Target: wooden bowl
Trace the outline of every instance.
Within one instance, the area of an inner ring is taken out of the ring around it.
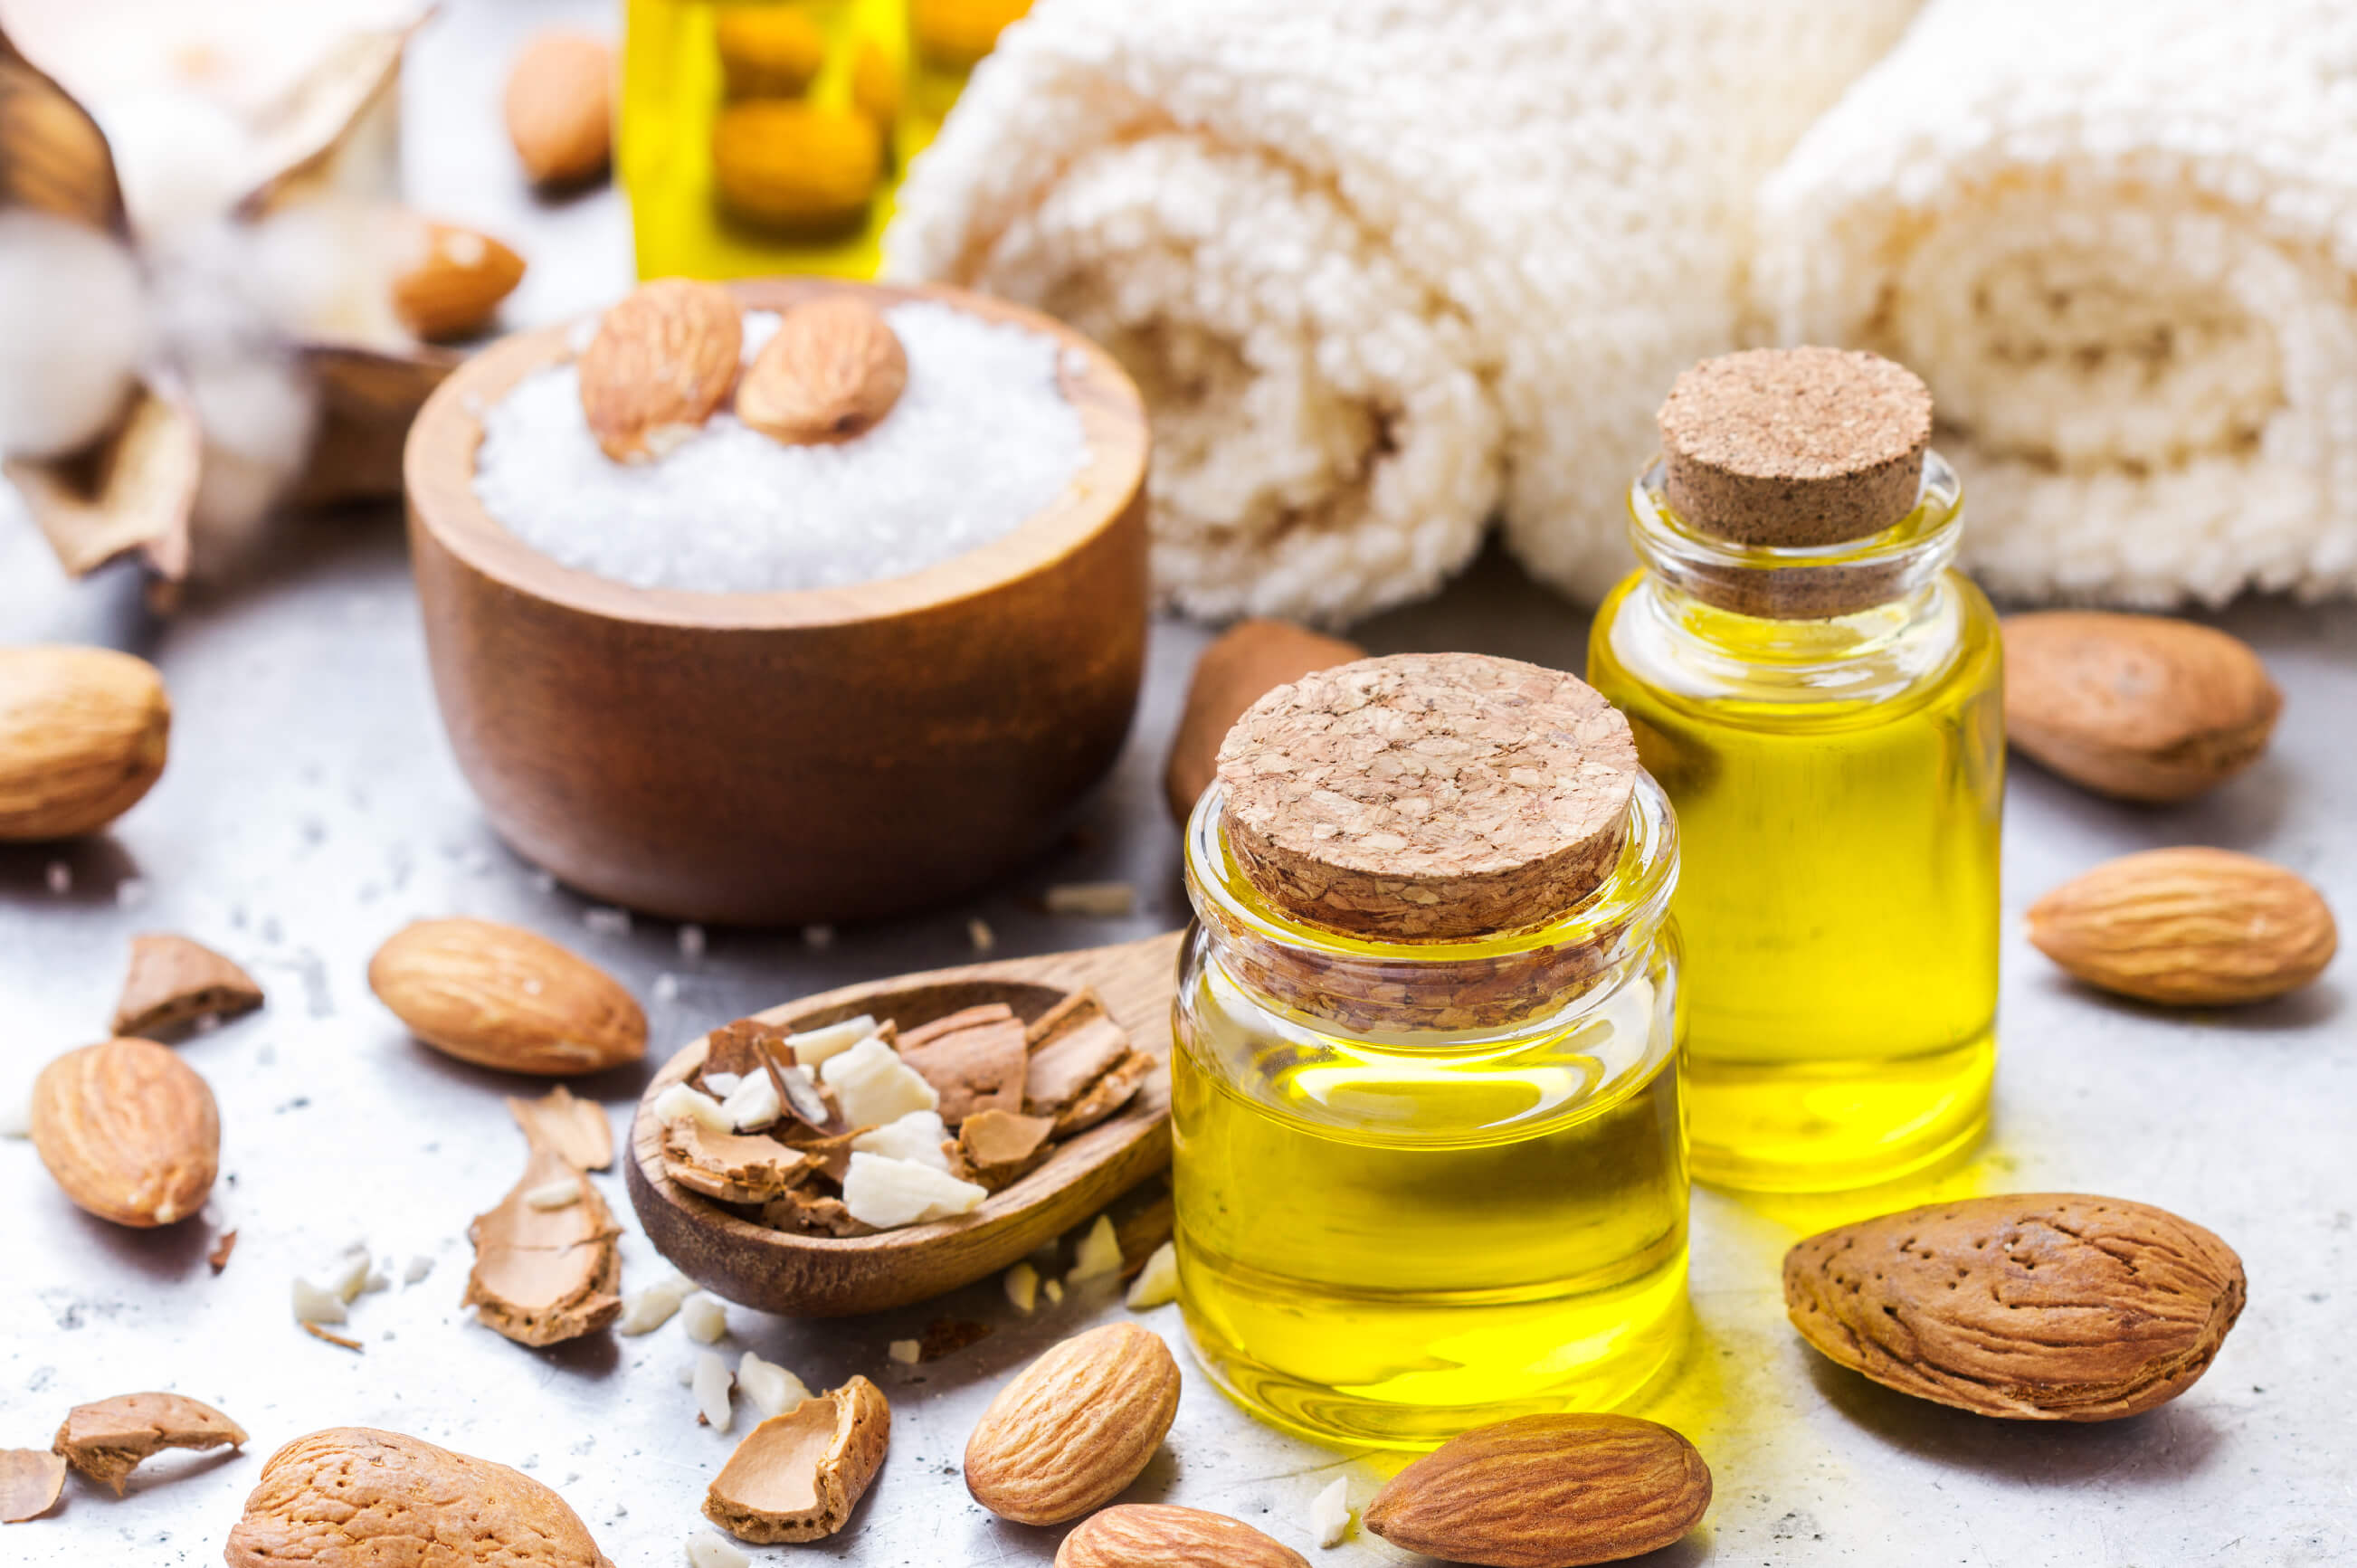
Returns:
[[[1147,433],[1137,390],[1106,353],[1064,326],[1020,308],[957,291],[795,279],[732,285],[748,308],[780,308],[817,295],[855,289],[887,304],[920,296],[1053,336],[1064,346],[1060,376],[1089,443],[1085,467],[1057,503],[997,541],[913,575],[845,588],[740,594],[638,588],[565,566],[509,534],[478,502],[471,484],[482,412],[527,375],[568,357],[568,328],[505,338],[453,372],[419,412],[405,449],[409,534],[435,690],[457,759],[496,830],[522,854],[593,897],[676,919],[759,924],[845,921],[945,902],[1000,874],[1043,846],[1118,755],[1141,682],[1148,604],[1144,496]]]
[[[802,1031],[866,1013],[909,1027],[968,1006],[1002,1001],[1028,1023],[1070,991],[1092,985],[1135,1049],[1155,1057],[1158,1067],[1119,1114],[1055,1146],[1048,1162],[962,1218],[845,1239],[791,1234],[752,1222],[668,1179],[662,1156],[662,1129],[649,1109],[663,1090],[692,1076],[704,1062],[708,1039],[699,1038],[674,1056],[649,1084],[634,1119],[624,1172],[631,1200],[651,1241],[683,1273],[714,1293],[743,1305],[791,1316],[834,1316],[888,1310],[956,1289],[1004,1269],[1088,1219],[1168,1163],[1171,1028],[1178,932],[1117,946],[967,966],[845,987],[754,1015],[762,1021]]]

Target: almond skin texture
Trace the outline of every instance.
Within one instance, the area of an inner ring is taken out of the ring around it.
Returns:
[[[1986,1415],[2019,1420],[2094,1422],[2137,1414],[2176,1397],[2205,1372],[2245,1302],[2245,1279],[2238,1256],[2212,1232],[2158,1208],[2095,1196],[2040,1194],[1999,1196],[1918,1208],[1826,1231],[1797,1243],[1784,1260],[1787,1313],[1804,1339],[1828,1358],[1896,1391]]]
[[[589,1073],[643,1058],[648,1030],[642,1010],[617,981],[572,952],[527,930],[481,920],[455,918],[415,923],[382,944],[369,966],[370,985],[384,1004],[426,1043],[459,1059],[509,1071],[554,1077]]]
[[[2042,897],[2027,913],[2031,943],[2075,978],[2102,989],[2145,1001],[2179,1006],[2225,1005],[2266,1000],[2306,986],[2322,972],[2337,950],[2337,924],[2319,893],[2296,874],[2251,856],[2202,846],[2145,851],[2106,863]]]
[[[123,1497],[129,1474],[143,1459],[166,1448],[205,1450],[221,1446],[240,1447],[248,1435],[233,1420],[199,1402],[172,1393],[148,1392],[124,1395],[72,1408],[57,1434],[52,1448],[77,1470]]]
[[[478,336],[489,327],[501,301],[516,287],[526,269],[522,256],[497,240],[472,230],[436,221],[423,222],[416,258],[393,279],[392,302],[398,318],[415,336],[433,342]]]
[[[844,295],[810,301],[790,309],[744,376],[737,392],[736,413],[744,424],[788,446],[840,443],[862,435],[888,414],[905,388],[909,367],[903,348],[880,312],[857,296]]]
[[[577,368],[584,415],[601,449],[617,462],[645,462],[658,457],[694,434],[727,397],[737,377],[742,341],[741,316],[734,297],[717,285],[672,278],[647,283],[606,312]]]
[[[1107,1509],[1090,1517],[1065,1537],[1054,1560],[1057,1568],[1308,1568],[1307,1559],[1272,1538],[1233,1518],[1196,1509],[1157,1505],[1126,1505]]]
[[[34,646],[0,649],[0,842],[35,842],[79,836],[103,829],[145,796],[166,767],[171,713],[160,675],[146,660],[104,649]]]
[[[1150,1461],[1176,1417],[1180,1384],[1178,1368],[1160,1337],[1125,1322],[1101,1327],[1055,1345],[1000,1391],[976,1426],[965,1449],[964,1472],[969,1491],[986,1509],[1015,1522],[1038,1525],[1062,1523],[1103,1506],[1128,1487]]]
[[[555,1492],[511,1467],[447,1450],[404,1434],[358,1427],[324,1430],[293,1441],[271,1456],[223,1552],[229,1568],[612,1568],[576,1514]]]
[[[116,1038],[66,1053],[48,1065],[35,1082],[31,1111],[31,1137],[44,1164],[72,1202],[101,1219],[137,1229],[169,1225],[194,1214],[203,1205],[217,1173],[220,1130],[216,1102],[205,1080],[168,1048],[145,1039]]]
[[[2245,768],[2264,752],[2281,710],[2282,696],[2254,650],[2224,631],[2168,618],[2093,611],[2047,611],[2007,617],[2003,623],[2006,666],[2005,716],[2009,744],[2056,773],[2098,793],[2136,801],[2170,802],[2196,796]]]
[[[1412,1464],[1384,1485],[1362,1513],[1363,1527],[1397,1546],[1454,1562],[1501,1568],[1572,1568],[1634,1557],[1680,1540],[1702,1519],[1713,1493],[1709,1469],[1690,1443],[1675,1431],[1651,1422],[1613,1415],[1532,1415],[1469,1431]]]
[[[600,38],[582,33],[550,31],[534,36],[516,59],[508,81],[504,106],[508,134],[528,179],[550,191],[581,186],[604,175],[611,157],[614,59],[611,48]]]

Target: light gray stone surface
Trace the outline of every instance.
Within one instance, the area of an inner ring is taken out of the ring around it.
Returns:
[[[142,1468],[123,1501],[74,1479],[57,1516],[0,1530],[0,1561],[34,1567],[213,1563],[265,1455],[324,1424],[382,1424],[522,1466],[568,1497],[620,1568],[675,1563],[730,1439],[699,1427],[679,1374],[696,1350],[678,1327],[531,1353],[473,1326],[457,1305],[470,1256],[463,1233],[522,1168],[500,1095],[522,1086],[425,1051],[367,993],[363,969],[376,942],[410,918],[463,912],[532,925],[607,965],[649,1004],[657,1056],[714,1024],[817,988],[968,959],[967,917],[986,918],[1005,956],[1122,940],[1181,921],[1176,834],[1158,804],[1160,756],[1201,630],[1159,626],[1136,736],[1078,837],[986,897],[931,916],[843,932],[823,950],[793,935],[714,932],[694,959],[667,922],[593,930],[586,905],[508,854],[486,830],[438,732],[398,531],[389,512],[307,524],[167,623],[147,618],[126,575],[69,587],[22,520],[0,507],[0,641],[85,639],[136,650],[162,664],[177,707],[171,769],[113,835],[61,850],[0,847],[0,1092],[14,1099],[49,1055],[102,1034],[133,931],[178,929],[239,958],[271,992],[268,1008],[182,1047],[221,1101],[223,1176],[203,1220],[156,1235],[114,1230],[68,1206],[22,1140],[0,1141],[0,1446],[44,1446],[70,1404],[136,1389],[171,1389],[221,1405],[254,1434],[244,1456],[165,1456]],[[1695,1196],[1693,1351],[1642,1411],[1686,1430],[1713,1464],[1718,1493],[1706,1528],[1656,1564],[1986,1564],[1996,1568],[2147,1568],[2356,1562],[2357,1020],[2348,957],[2299,997],[2225,1015],[2175,1016],[2105,1001],[2066,983],[2018,937],[2019,909],[2046,888],[2110,854],[2171,843],[2219,843],[2291,865],[2357,912],[2357,610],[2257,603],[2222,618],[2263,651],[2289,695],[2283,735],[2261,766],[2199,804],[2158,811],[2108,805],[2020,768],[2008,799],[2003,1051],[1994,1137],[1936,1192],[2083,1189],[2160,1203],[2209,1225],[2243,1251],[2251,1305],[2208,1378],[2169,1408],[2109,1426],[2039,1428],[1995,1423],[1891,1395],[1813,1358],[1782,1323],[1777,1259],[1804,1231],[1934,1193],[1772,1203]],[[963,1436],[996,1385],[1041,1345],[1123,1309],[1099,1291],[1024,1321],[990,1285],[879,1319],[799,1325],[732,1307],[728,1353],[754,1348],[819,1386],[861,1371],[883,1383],[897,1412],[892,1458],[851,1532],[823,1545],[756,1551],[761,1563],[1046,1563],[1059,1533],[998,1524],[968,1500],[957,1477]],[[1177,1430],[1133,1496],[1228,1510],[1339,1566],[1397,1555],[1362,1540],[1321,1555],[1308,1540],[1308,1499],[1336,1474],[1363,1503],[1382,1468],[1273,1434],[1227,1407],[1191,1370]],[[421,199],[525,236],[554,315],[618,277],[619,209],[608,198],[551,216],[498,193],[496,155],[421,146],[413,129],[410,160]],[[1467,647],[1577,668],[1586,618],[1490,558],[1439,599],[1359,628],[1376,650]],[[354,1307],[355,1355],[296,1332],[289,1280],[363,1237],[397,1282]],[[468,106],[524,7],[458,4],[421,48],[410,91]],[[1111,877],[1139,886],[1134,919],[1057,920],[1028,903],[1049,882]],[[998,1332],[945,1362],[903,1369],[885,1351],[939,1315],[988,1320]],[[584,1085],[623,1128],[643,1075],[623,1071]],[[662,1267],[631,1224],[625,1282],[642,1284]],[[224,1228],[241,1239],[218,1279],[203,1256]],[[397,1283],[412,1256],[434,1262],[422,1283]],[[1177,1338],[1175,1308],[1146,1320]],[[599,1183],[628,1219],[619,1179]]]

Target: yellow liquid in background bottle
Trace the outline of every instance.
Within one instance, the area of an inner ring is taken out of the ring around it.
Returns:
[[[1986,599],[1961,575],[1944,573],[1929,591],[1933,600],[1818,622],[1760,619],[1686,600],[1674,605],[1642,571],[1616,589],[1596,618],[1587,679],[1630,717],[1642,761],[1676,806],[1683,869],[1672,907],[1685,938],[1689,1110],[1695,1179],[1761,1191],[1827,1191],[1895,1179],[1933,1165],[1975,1143],[1985,1129],[1995,1062],[2003,748],[1999,629]]]
[[[1338,1035],[1296,1013],[1270,1015],[1203,954],[1200,931],[1182,969],[1173,1067],[1174,1180],[1184,1314],[1200,1362],[1225,1391],[1268,1421],[1317,1439],[1427,1449],[1474,1425],[1530,1412],[1607,1409],[1633,1398],[1678,1356],[1686,1331],[1686,1198],[1671,969],[1676,939],[1665,930],[1652,964],[1568,1028],[1534,1035],[1405,1036],[1389,1043]]]
[[[873,276],[897,189],[909,162],[930,144],[969,75],[1006,24],[1023,16],[1029,0],[627,0],[616,167],[630,200],[639,275],[714,278],[807,274]],[[765,70],[744,70],[744,40],[765,43]],[[738,48],[735,81],[724,60],[725,47]]]

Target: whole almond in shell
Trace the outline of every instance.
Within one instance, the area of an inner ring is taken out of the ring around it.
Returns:
[[[1178,1368],[1160,1337],[1125,1322],[1094,1329],[1054,1346],[999,1392],[972,1433],[965,1451],[964,1474],[969,1491],[985,1509],[1014,1522],[1039,1525],[1061,1523],[1103,1506],[1126,1488],[1146,1466],[1176,1417],[1180,1384]]]
[[[167,758],[171,713],[160,675],[146,660],[109,650],[60,646],[0,648],[0,842],[34,842],[78,836],[102,830],[143,798],[162,773]]]
[[[1243,1522],[1223,1515],[1189,1508],[1158,1505],[1125,1505],[1106,1509],[1091,1516],[1066,1536],[1055,1557],[1056,1568],[1308,1568],[1305,1557]]]
[[[2005,1195],[1927,1206],[1829,1230],[1799,1242],[1786,1255],[1782,1278],[1788,1315],[1805,1340],[1828,1358],[1896,1391],[1994,1417],[2091,1423],[2136,1414],[2179,1395],[2207,1369],[2244,1305],[2246,1281],[2238,1256],[2212,1232],[2158,1208],[2115,1198],[2066,1194]]]
[[[290,1442],[271,1457],[229,1537],[223,1556],[230,1568],[390,1568],[393,1564],[461,1568],[612,1568],[579,1519],[554,1491],[511,1467],[447,1450],[402,1434],[349,1426],[321,1431]]]
[[[397,317],[411,332],[430,342],[477,336],[489,327],[501,301],[515,288],[526,270],[522,258],[500,242],[477,231],[427,220],[418,225],[414,256],[392,282],[392,302]]]
[[[644,1057],[647,1031],[644,1014],[628,992],[604,972],[554,942],[517,928],[470,918],[452,918],[414,923],[387,940],[371,959],[368,979],[374,993],[421,1040],[459,1059],[513,1072],[556,1076],[595,1072]]]
[[[1572,1568],[1634,1557],[1678,1541],[1701,1520],[1713,1493],[1709,1468],[1685,1437],[1658,1423],[1616,1415],[1532,1415],[1469,1431],[1412,1464],[1384,1485],[1362,1513],[1363,1527],[1395,1545],[1452,1562],[1501,1568]]]
[[[2006,665],[2005,715],[2009,744],[2055,772],[2099,793],[2134,800],[2166,803],[2195,796],[2246,768],[2264,752],[2281,710],[2282,697],[2255,652],[2228,633],[2187,621],[2155,616],[2070,610],[2016,614],[2003,622]]]
[[[167,1047],[142,1039],[116,1038],[68,1052],[47,1065],[35,1082],[30,1115],[32,1142],[53,1178],[76,1205],[99,1218],[136,1229],[173,1224],[200,1209],[217,1174],[220,1129],[216,1102],[205,1080]]]
[[[577,32],[546,31],[533,38],[511,67],[503,108],[510,139],[529,180],[544,188],[557,189],[581,185],[602,176],[609,164],[612,142],[614,58],[610,47],[599,38]]]
[[[673,278],[647,283],[607,311],[577,366],[580,400],[589,429],[607,456],[619,462],[643,462],[657,458],[694,435],[727,397],[738,373],[742,342],[741,316],[734,297],[718,285]]]
[[[2074,977],[2105,990],[2142,1000],[2173,1005],[2222,1005],[2266,1000],[2307,985],[2321,972],[2337,950],[2337,924],[2319,893],[2296,874],[2253,856],[2199,846],[2147,851],[2110,861],[2042,897],[2027,913],[2031,943]]]
[[[858,296],[845,293],[809,301],[790,309],[742,379],[736,396],[736,413],[744,424],[788,446],[843,442],[863,435],[889,413],[907,384],[908,365],[903,347],[880,312]]]

